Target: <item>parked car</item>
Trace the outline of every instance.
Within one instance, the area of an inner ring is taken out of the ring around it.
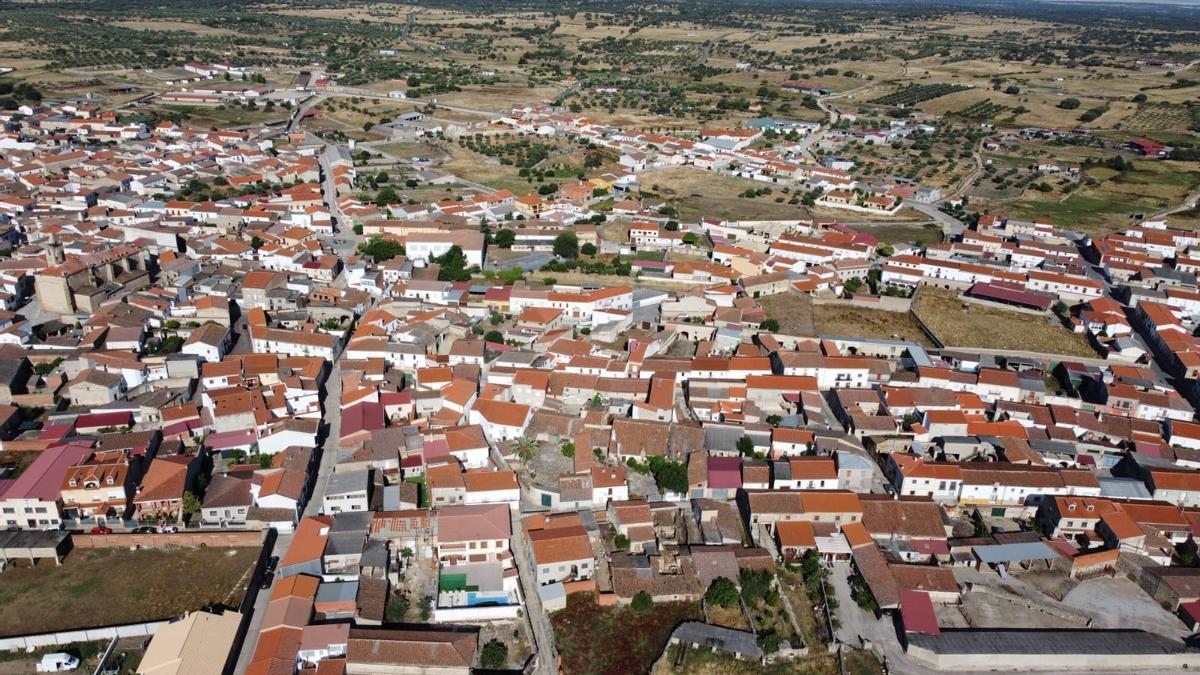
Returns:
[[[263,591],[271,588],[273,581],[274,575],[274,571],[265,573],[261,582],[260,587]]]
[[[895,495],[895,490],[894,486],[890,483],[884,481],[883,486],[884,491],[889,495]]]
[[[104,526],[96,526],[90,529],[90,534],[95,535],[108,535],[112,533],[112,529],[108,527]]]
[[[265,567],[265,574],[272,575],[277,569],[279,561],[279,556],[271,556],[267,561]]]
[[[137,534],[153,534],[158,532],[157,528],[150,526],[140,526],[132,530],[132,533]]]
[[[158,533],[177,533],[180,529],[176,526],[170,525],[166,525],[158,528]]]
[[[80,663],[79,658],[64,652],[44,654],[41,660],[36,666],[36,672],[57,672],[72,671],[79,667]]]

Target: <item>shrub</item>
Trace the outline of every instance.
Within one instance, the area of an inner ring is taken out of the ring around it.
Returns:
[[[717,577],[711,584],[705,594],[705,599],[708,603],[727,608],[734,606],[738,601],[738,591],[736,585],[733,581],[725,577]]]
[[[508,649],[506,645],[496,639],[492,639],[485,644],[481,650],[480,663],[481,667],[485,669],[494,670],[502,668],[507,661],[508,655]]]
[[[635,611],[644,612],[652,610],[654,606],[654,602],[651,596],[646,591],[640,591],[633,597],[631,606]]]

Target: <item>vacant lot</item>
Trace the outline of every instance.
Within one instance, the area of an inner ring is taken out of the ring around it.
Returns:
[[[515,166],[502,164],[499,159],[480,154],[454,143],[448,143],[441,147],[448,153],[450,158],[438,167],[443,170],[469,181],[486,185],[495,189],[507,189],[518,195],[530,194],[538,187],[519,175],[519,169]]]
[[[31,634],[165,619],[187,611],[217,604],[236,607],[240,602],[252,568],[259,555],[259,548],[169,548],[132,551],[125,549],[81,549],[70,552],[61,567],[44,561],[35,567],[10,567],[0,574],[0,636]]]
[[[949,347],[971,347],[987,349],[1004,349],[1043,353],[1095,357],[1096,353],[1082,336],[1069,332],[1053,318],[1002,309],[963,303],[956,293],[932,288],[921,288],[914,306],[914,311],[943,344]]]
[[[186,123],[192,127],[202,129],[278,122],[288,118],[288,111],[281,108],[268,111],[263,107],[249,109],[234,105],[209,107],[165,105],[161,108],[170,113],[183,113],[187,115]]]
[[[566,608],[551,615],[556,645],[561,653],[563,671],[569,675],[586,674],[620,675],[648,672],[662,653],[670,634],[679,623],[691,620],[704,621],[698,603],[657,603],[651,611],[639,612],[629,607],[600,607],[592,594],[569,595]]]
[[[907,340],[926,345],[931,344],[908,314],[841,305],[814,304],[810,296],[795,293],[785,293],[761,298],[760,301],[768,317],[778,319],[781,333],[799,335],[844,336]]]
[[[882,242],[894,245],[910,243],[920,246],[927,246],[940,243],[942,238],[941,228],[935,224],[918,225],[914,224],[898,224],[900,223],[860,228],[865,232],[876,237]]]
[[[638,178],[642,191],[657,193],[662,199],[675,200],[682,222],[696,221],[702,217],[713,217],[734,220],[804,219],[811,215],[804,208],[775,202],[776,197],[785,196],[777,186],[772,187],[760,182],[728,176],[724,176],[695,168],[673,168],[641,174]],[[772,194],[751,198],[745,198],[736,196],[749,189],[757,189],[771,188]]]

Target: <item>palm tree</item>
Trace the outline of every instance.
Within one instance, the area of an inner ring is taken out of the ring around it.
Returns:
[[[539,449],[539,445],[536,440],[526,436],[522,436],[514,440],[511,447],[515,454],[523,460],[528,461],[534,457]]]

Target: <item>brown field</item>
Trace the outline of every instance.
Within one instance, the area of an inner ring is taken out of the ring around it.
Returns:
[[[183,112],[188,114],[185,124],[193,128],[202,129],[208,129],[212,127],[221,127],[236,126],[274,122],[287,119],[287,111],[280,108],[267,112],[261,107],[254,110],[249,110],[234,106],[227,106],[222,109],[215,107],[161,105],[161,109],[172,112]]]
[[[160,620],[213,604],[237,607],[259,554],[259,548],[232,548],[208,547],[129,550],[116,548],[77,549],[69,553],[60,567],[44,560],[35,567],[10,566],[0,577],[0,637]]]
[[[780,332],[787,334],[821,336],[844,336],[907,340],[927,345],[932,344],[907,314],[840,305],[818,304],[813,302],[810,296],[797,293],[785,293],[764,297],[759,300],[769,318],[773,318],[780,322]]]
[[[811,217],[806,208],[773,202],[775,197],[784,195],[776,188],[771,195],[753,198],[741,198],[735,196],[749,188],[762,188],[765,184],[747,179],[725,176],[692,168],[678,167],[643,173],[638,177],[642,191],[658,193],[663,199],[678,200],[681,221],[693,221],[703,217],[715,217],[736,220],[805,219]]]
[[[913,310],[946,347],[1016,350],[1052,354],[1095,357],[1096,353],[1089,345],[1084,337],[1068,331],[1054,318],[965,303],[953,292],[925,287],[918,292]]]
[[[489,86],[472,86],[464,87],[464,91],[439,94],[435,99],[438,104],[494,112],[503,112],[509,110],[513,105],[555,99],[567,85],[548,87],[544,86],[531,88],[526,86],[496,84]]]
[[[496,189],[509,189],[519,196],[536,191],[536,186],[519,176],[519,169],[515,166],[501,164],[498,159],[477,153],[453,143],[448,143],[441,146],[449,155],[449,159],[440,164],[439,168],[469,181],[480,183]]]
[[[706,609],[708,617],[708,622],[714,624],[738,630],[749,630],[749,625],[743,612],[739,604],[729,608],[725,608],[714,604],[709,604]]]

